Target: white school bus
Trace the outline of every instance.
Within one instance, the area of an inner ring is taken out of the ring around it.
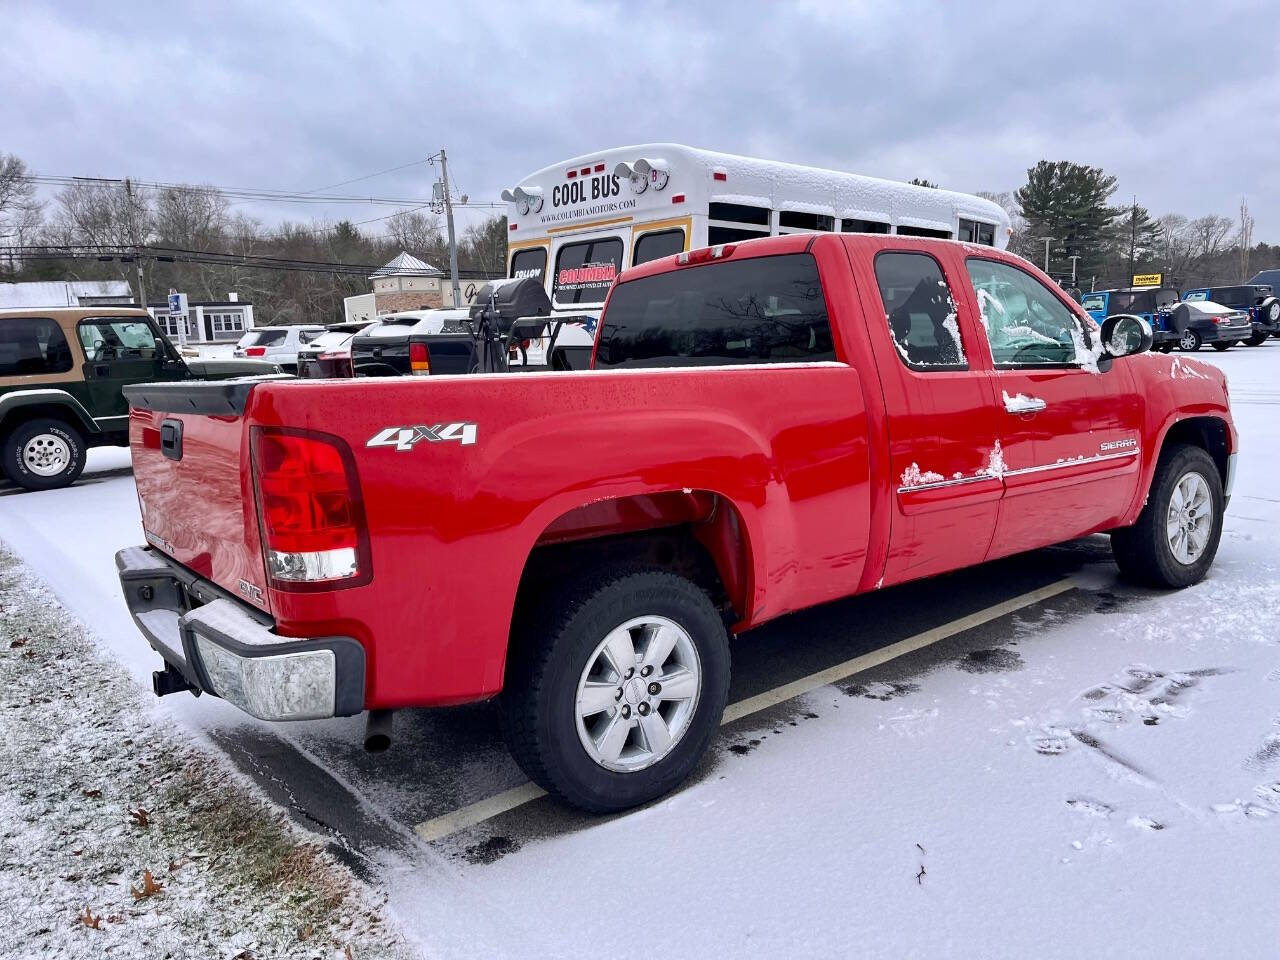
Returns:
[[[593,327],[613,280],[623,268],[691,249],[771,235],[811,231],[878,233],[958,239],[1005,248],[1011,230],[1008,216],[998,204],[972,195],[794,164],[730,155],[666,142],[610,149],[573,158],[535,172],[501,194],[508,203],[508,277],[536,277],[544,283],[556,316],[582,316],[582,323],[566,324],[559,338],[555,366],[581,366],[588,357]]]

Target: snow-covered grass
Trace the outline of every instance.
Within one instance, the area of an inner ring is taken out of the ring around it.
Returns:
[[[0,954],[28,957],[316,958],[406,955],[399,936],[382,921],[375,897],[230,771],[225,762],[198,749],[182,732],[159,725],[146,697],[117,664],[104,658],[88,632],[8,551],[0,548],[0,900]]]

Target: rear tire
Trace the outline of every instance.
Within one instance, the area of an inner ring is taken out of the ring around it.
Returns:
[[[1247,339],[1243,341],[1247,346],[1254,347],[1262,345],[1268,339],[1269,335],[1265,330],[1254,333]]]
[[[1213,349],[1219,352],[1225,352],[1233,344],[1230,342],[1216,342],[1212,344]]]
[[[1179,345],[1180,350],[1187,352],[1195,352],[1200,349],[1203,341],[1200,335],[1194,329],[1187,329],[1180,334]]]
[[[1173,350],[1174,344],[1171,342],[1166,342],[1159,344],[1156,348],[1156,350],[1164,354],[1170,354]]]
[[[1221,479],[1216,464],[1203,448],[1187,445],[1177,445],[1163,452],[1157,466],[1146,504],[1134,526],[1111,531],[1111,539],[1114,558],[1123,576],[1135,582],[1157,587],[1180,588],[1199,582],[1206,574],[1216,555],[1221,535],[1225,503]],[[1189,529],[1196,532],[1179,538],[1178,533]],[[1204,495],[1203,510],[1199,507],[1199,495]]]
[[[728,698],[730,659],[727,630],[707,595],[690,580],[659,570],[614,570],[559,593],[528,618],[528,626],[513,648],[499,705],[504,738],[519,765],[533,781],[570,804],[593,813],[616,812],[653,800],[681,784],[695,768],[717,730]],[[664,656],[659,649],[671,638],[670,652]],[[650,651],[658,666],[646,662]]]
[[[3,444],[3,465],[6,475],[16,484],[30,491],[46,490],[69,486],[81,475],[85,464],[85,441],[77,430],[63,421],[43,418],[22,423],[14,429]]]

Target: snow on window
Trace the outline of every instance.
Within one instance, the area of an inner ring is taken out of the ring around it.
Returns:
[[[1102,356],[1102,345],[1100,337],[1090,338],[1090,342],[1086,343],[1082,330],[1078,324],[1073,324],[1069,330],[1075,350],[1076,358],[1082,369],[1095,374],[1101,373],[1098,364]]]
[[[945,481],[945,476],[931,471],[922,471],[917,463],[912,462],[906,470],[901,474],[901,488],[910,488]]]
[[[875,266],[877,281],[891,338],[904,362],[913,369],[943,368],[964,369],[967,362],[956,314],[956,304],[937,261],[925,253],[885,252],[876,257]]]

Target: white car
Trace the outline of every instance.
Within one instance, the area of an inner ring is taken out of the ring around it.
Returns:
[[[245,333],[236,345],[233,355],[238,358],[259,358],[277,363],[286,372],[297,373],[297,355],[300,347],[320,337],[327,329],[322,325],[283,325],[259,327]]]

